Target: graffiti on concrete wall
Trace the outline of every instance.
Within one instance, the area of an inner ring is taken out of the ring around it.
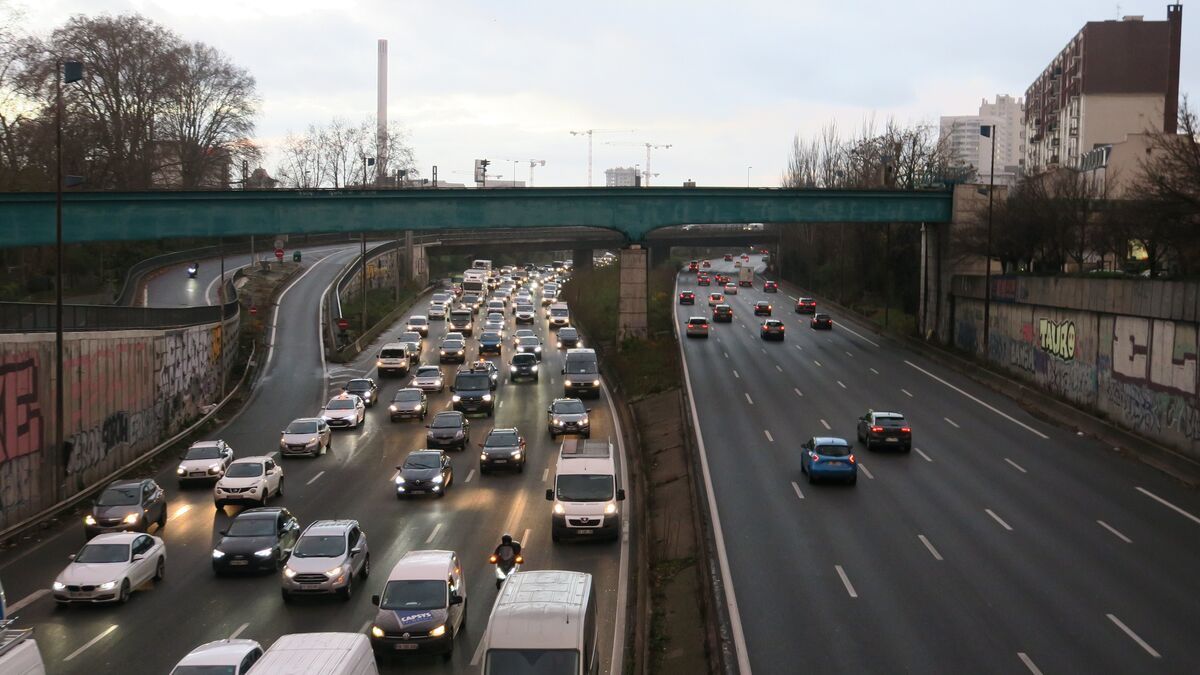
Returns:
[[[1039,337],[1039,345],[1043,351],[1065,361],[1070,361],[1074,359],[1075,355],[1077,334],[1074,322],[1069,320],[1055,321],[1045,318],[1041,318],[1038,325]]]
[[[0,363],[0,464],[35,452],[42,447],[45,430],[38,390],[40,380],[39,359],[36,350],[19,354],[7,355]]]
[[[73,435],[68,440],[66,475],[72,476],[105,462],[114,451],[131,447],[143,450],[142,446],[151,445],[159,438],[166,421],[163,416],[164,406],[155,405],[148,409],[133,413],[122,411],[111,414],[99,425]]]
[[[1112,369],[1115,377],[1130,382],[1146,384],[1152,388],[1193,396],[1197,393],[1197,327],[1193,324],[1122,316],[1115,318],[1112,339]]]

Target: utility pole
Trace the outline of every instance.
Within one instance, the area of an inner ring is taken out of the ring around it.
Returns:
[[[612,129],[589,129],[581,131],[569,131],[572,136],[581,136],[586,135],[588,139],[588,187],[592,187],[592,168],[593,164],[592,159],[593,154],[592,139],[594,133],[632,133],[636,131],[632,129],[622,129],[618,130]]]

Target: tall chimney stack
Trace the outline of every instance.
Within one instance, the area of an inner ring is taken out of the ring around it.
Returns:
[[[1164,110],[1164,120],[1163,129],[1165,133],[1173,134],[1178,132],[1178,114],[1181,44],[1182,18],[1182,4],[1172,4],[1167,6],[1168,34],[1168,79]]]
[[[377,154],[375,166],[376,172],[376,185],[380,184],[387,166],[386,158],[387,138],[387,61],[388,51],[386,39],[378,39],[377,72]]]

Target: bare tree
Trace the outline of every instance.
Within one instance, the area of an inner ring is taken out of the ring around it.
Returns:
[[[1141,162],[1142,176],[1137,185],[1138,191],[1145,195],[1169,202],[1174,201],[1189,205],[1192,209],[1200,211],[1200,119],[1185,97],[1180,108],[1177,134],[1154,134],[1149,154]]]
[[[284,187],[309,188],[322,187],[339,188],[373,183],[376,168],[365,166],[368,159],[384,158],[381,173],[391,176],[402,170],[409,179],[416,176],[414,153],[407,140],[407,131],[396,121],[389,122],[388,139],[383,152],[379,149],[374,120],[368,119],[354,125],[342,118],[335,118],[322,126],[310,125],[304,134],[289,134],[282,147],[282,160],[275,171]]]

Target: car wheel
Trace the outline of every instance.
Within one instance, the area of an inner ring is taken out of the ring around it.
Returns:
[[[873,445],[870,438],[868,436],[865,440],[865,446],[867,451],[870,452],[873,450]]]
[[[552,533],[552,542],[557,543],[560,541],[560,536],[556,533]]]
[[[446,651],[443,655],[443,660],[448,661],[452,658],[454,650],[455,642],[455,635],[452,631],[451,633]]]
[[[523,473],[524,467],[524,462],[522,462],[518,467],[518,473]]]
[[[855,485],[857,480],[857,476],[855,475],[849,479],[849,484],[851,485]]]
[[[284,603],[290,603],[292,599],[291,594],[285,589],[281,589],[281,596]]]
[[[125,604],[128,602],[130,595],[130,584],[127,578],[122,582],[117,602],[120,604]]]
[[[164,577],[165,573],[165,557],[160,556],[157,561],[156,565],[156,569],[154,577],[153,577],[155,581],[162,581]]]
[[[815,476],[811,472],[807,472],[808,474],[808,481],[811,485],[812,484],[816,482]]]
[[[360,579],[366,580],[369,576],[370,570],[370,558],[369,552],[364,560],[362,569],[360,571]]]
[[[278,497],[282,497],[284,493],[284,481],[282,477],[280,479],[276,495]]]
[[[339,591],[342,601],[348,601],[351,599],[353,591],[353,575],[349,577],[348,576],[346,585]]]
[[[220,511],[224,509],[225,504],[222,502],[218,501],[216,502],[215,503],[215,509]]]

